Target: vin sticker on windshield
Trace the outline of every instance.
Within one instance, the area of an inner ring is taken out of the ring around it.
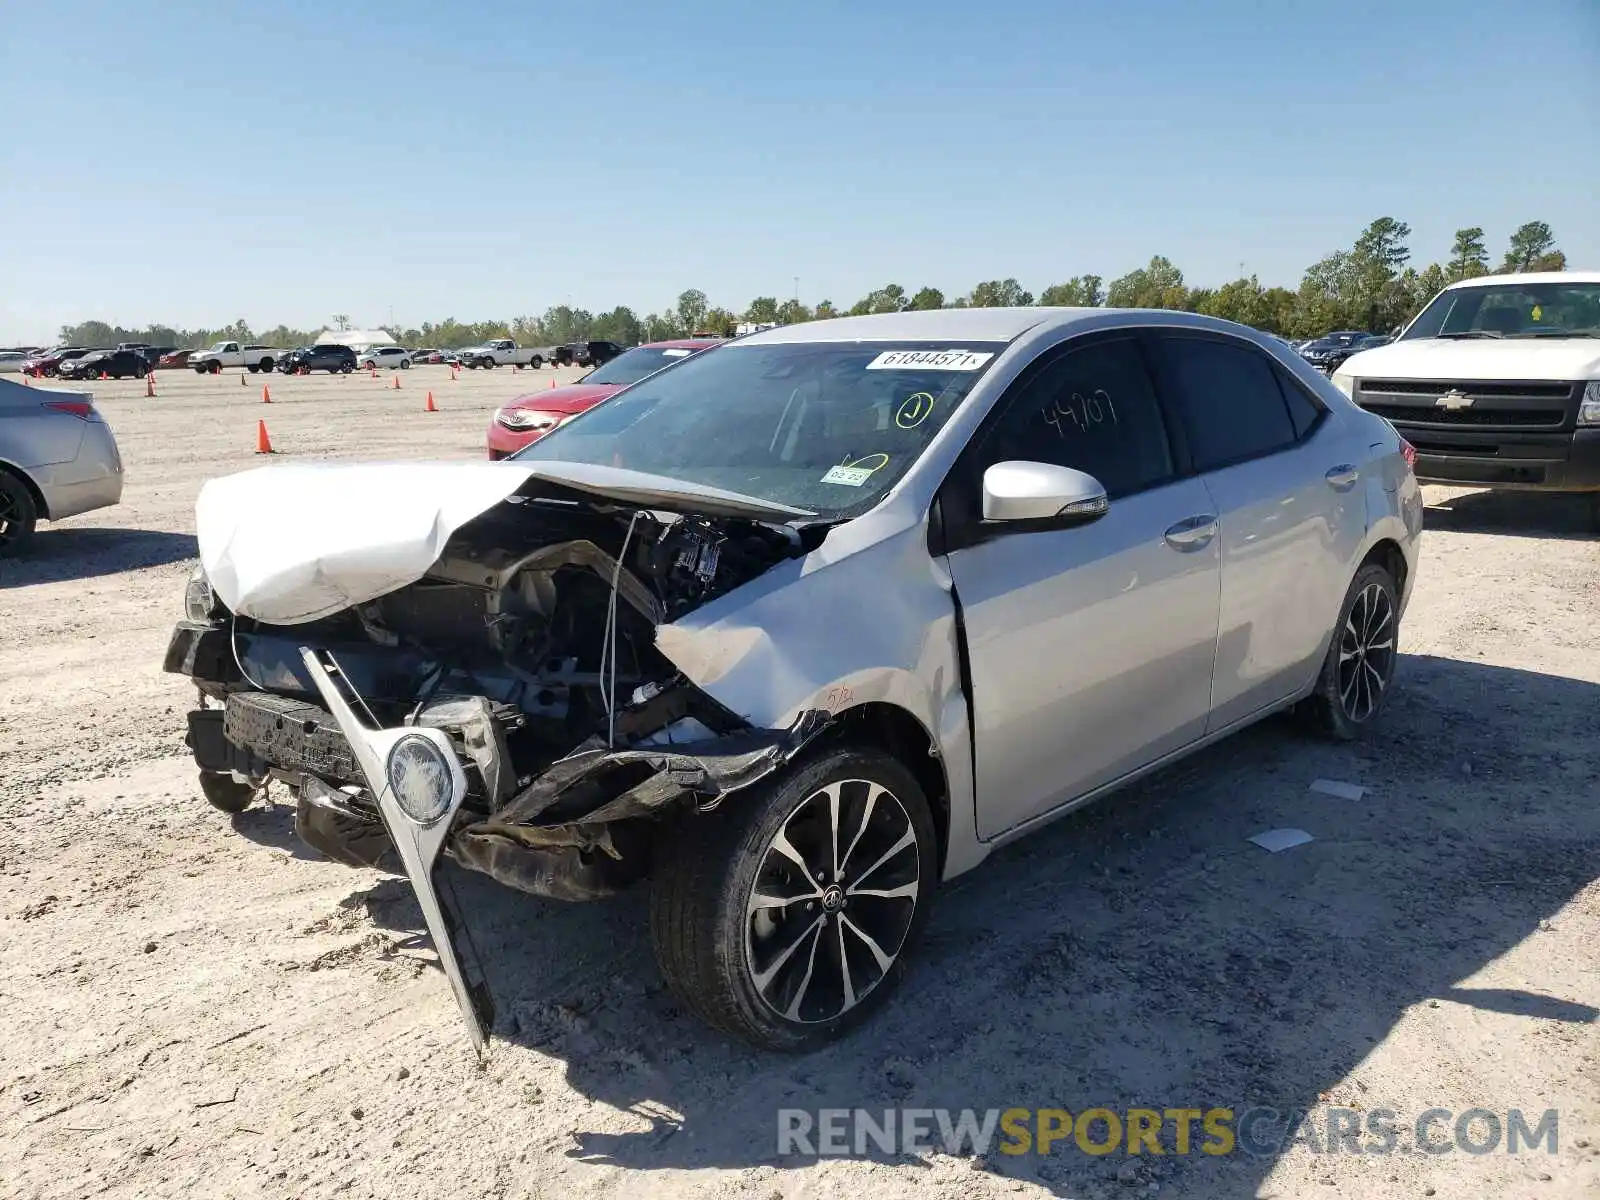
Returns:
[[[821,482],[856,487],[864,485],[872,474],[872,469],[866,468],[840,465],[832,467],[822,478]]]
[[[957,349],[942,350],[899,350],[882,352],[865,366],[867,370],[910,369],[957,371],[977,371],[995,356],[990,352],[973,352]]]

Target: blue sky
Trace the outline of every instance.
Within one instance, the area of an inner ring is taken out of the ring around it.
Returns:
[[[473,4],[79,0],[11,1],[6,60],[0,99],[11,149],[0,187],[0,344],[47,339],[68,320],[317,326],[339,311],[361,324],[516,316],[560,303],[659,309],[690,285],[734,310],[763,293],[848,304],[886,281],[961,293],[983,278],[1015,276],[1032,290],[1083,272],[1113,278],[1163,252],[1198,285],[1246,271],[1291,287],[1314,258],[1348,244],[1375,215],[1407,220],[1415,259],[1443,257],[1456,227],[1482,224],[1495,257],[1522,220],[1548,220],[1573,266],[1600,267],[1600,4],[1593,0],[1349,0],[1268,5],[1249,0],[1098,0],[751,3]]]

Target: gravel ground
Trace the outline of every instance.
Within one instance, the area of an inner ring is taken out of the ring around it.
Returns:
[[[736,1197],[1044,1195],[1574,1197],[1600,1195],[1600,738],[1600,550],[1576,503],[1431,490],[1421,577],[1404,629],[1405,656],[1385,724],[1367,743],[1332,747],[1273,720],[1001,853],[941,894],[921,960],[897,1001],[847,1041],[802,1059],[761,1056],[707,1034],[664,993],[643,937],[642,896],[571,908],[461,880],[479,948],[491,954],[506,1028],[485,1064],[475,1061],[404,881],[325,863],[296,842],[288,806],[260,806],[232,820],[203,804],[181,739],[189,690],[159,666],[194,553],[192,504],[204,478],[254,466],[255,422],[266,417],[276,449],[286,457],[477,457],[492,407],[553,375],[419,368],[389,379],[271,377],[272,405],[260,403],[261,376],[161,374],[154,400],[133,382],[95,385],[129,467],[123,505],[44,529],[29,560],[0,563],[0,921],[0,1193],[13,1196],[719,1196]],[[1329,1105],[1394,1109],[1405,1123],[1428,1108],[1561,1111],[1558,1154],[1333,1155],[1094,1157],[1061,1146],[1049,1157],[870,1156],[807,1163],[776,1156],[777,1108],[1236,1106],[1325,1111]],[[1272,857],[1244,839],[1276,825],[1306,828],[1315,842]],[[1307,792],[1319,776],[1366,786],[1354,803]]]

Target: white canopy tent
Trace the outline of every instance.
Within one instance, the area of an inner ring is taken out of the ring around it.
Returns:
[[[372,330],[349,329],[343,330],[325,329],[317,335],[317,344],[331,344],[347,346],[358,354],[376,347],[397,345],[396,341],[388,331],[380,329]]]

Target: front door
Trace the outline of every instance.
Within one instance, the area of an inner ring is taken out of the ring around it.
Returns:
[[[978,830],[988,839],[1200,738],[1207,719],[1220,604],[1216,513],[1199,479],[1177,479],[1171,440],[1134,336],[1071,341],[1024,372],[940,493],[951,538],[948,559],[967,638],[973,695]],[[1089,524],[1049,530],[979,522],[982,469],[1005,460],[1055,463],[1089,472],[1101,481],[1112,500],[1107,514]]]

